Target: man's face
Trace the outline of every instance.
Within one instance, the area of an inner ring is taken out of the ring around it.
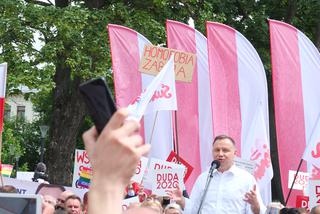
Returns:
[[[220,140],[217,140],[213,145],[213,149],[212,151],[214,160],[219,160],[221,164],[218,170],[222,172],[223,172],[229,169],[233,165],[233,161],[235,157],[236,149],[233,143],[228,139],[224,139]]]
[[[81,204],[79,200],[75,199],[68,199],[65,203],[65,207],[67,211],[68,214],[80,214],[81,212]]]

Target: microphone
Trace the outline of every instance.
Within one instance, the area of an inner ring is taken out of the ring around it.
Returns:
[[[213,162],[212,160],[211,166],[209,172],[210,177],[214,176],[212,174],[214,170],[214,169],[218,169],[220,166],[220,161],[216,160],[214,160]]]

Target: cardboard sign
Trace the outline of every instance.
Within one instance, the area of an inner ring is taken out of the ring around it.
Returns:
[[[186,161],[180,157],[179,156],[179,160],[180,164],[184,166],[186,170],[185,169],[184,176],[184,182],[185,184],[187,180],[191,174],[193,170],[193,167]],[[173,151],[172,150],[167,159],[168,162],[172,162],[178,164],[179,164],[178,161],[178,155]]]
[[[84,188],[79,185],[80,176],[80,172],[84,169],[91,169],[91,165],[86,151],[84,150],[75,149],[75,160],[74,165],[73,178],[72,187],[82,189]]]
[[[294,186],[293,184],[293,189],[300,190],[305,190],[307,187],[309,179],[309,173],[303,172],[299,172],[295,181]],[[289,171],[288,184],[288,188],[291,188],[292,183],[296,174],[296,171],[290,170]]]
[[[308,196],[298,195],[297,194],[296,203],[296,208],[306,208],[308,209],[309,198]]]
[[[196,55],[192,53],[185,52],[167,48],[159,47],[151,45],[145,45],[143,54],[140,62],[139,69],[142,73],[150,74],[154,76],[158,74],[169,59],[172,54],[174,56],[175,78],[177,80],[185,82],[191,82],[195,65],[196,65]]]
[[[255,167],[256,167],[256,163],[253,161],[242,159],[238,157],[235,157],[234,162],[236,166],[240,168],[245,170],[251,174],[254,175]]]
[[[153,171],[152,176],[151,183],[152,181],[152,193],[161,196],[166,196],[168,191],[171,191],[178,188],[183,189],[184,187],[183,183],[184,169],[182,168],[176,168],[174,169],[158,169]]]
[[[122,202],[122,207],[123,211],[128,209],[129,205],[132,203],[139,203],[139,198],[137,195],[136,197],[128,198],[129,199],[124,199]]]
[[[148,163],[148,158],[142,157],[139,162],[137,166],[136,171],[134,175],[131,179],[133,181],[139,183],[141,183],[145,171]]]
[[[312,207],[320,205],[320,180],[309,180],[309,207],[312,208]]]
[[[36,191],[38,187],[41,183],[23,180],[14,179],[14,178],[3,177],[4,185],[10,185],[14,186],[17,190],[19,194],[35,194]],[[70,190],[75,193],[75,194],[81,198],[83,198],[83,196],[87,190],[74,188],[65,186],[63,187],[67,190]]]

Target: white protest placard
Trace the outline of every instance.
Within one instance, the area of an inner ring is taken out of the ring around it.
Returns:
[[[35,194],[36,192],[36,191],[41,183],[23,180],[19,180],[14,178],[4,177],[3,176],[4,185],[10,185],[14,186],[17,190],[19,194]],[[64,186],[63,186],[66,190],[70,190],[73,192],[78,196],[82,198],[86,191],[89,191],[86,189],[80,189]],[[52,196],[56,197],[56,196],[50,193],[50,191],[45,194],[53,195]],[[53,190],[53,193],[56,194],[56,191]],[[46,189],[49,189],[49,187],[46,187]],[[52,186],[56,186],[58,185],[54,185]]]
[[[152,158],[151,157],[149,165],[145,174],[143,182],[144,187],[148,188],[152,188],[152,184],[151,182],[154,170],[163,169],[175,169],[179,168],[184,170],[182,171],[185,171],[185,166],[171,162],[165,161],[160,159]]]
[[[144,73],[150,74],[154,76],[158,74],[167,62],[172,55],[174,58],[174,63],[175,79],[180,81],[187,82],[191,82],[192,80],[195,64],[196,66],[196,54],[179,50],[166,48],[150,45],[145,45],[144,48],[143,54],[140,61],[139,70]]]
[[[122,202],[122,208],[123,210],[127,210],[127,209],[131,203],[139,203],[139,197],[137,196],[133,197],[127,199],[124,199]]]
[[[18,171],[17,174],[16,179],[21,180],[23,180],[32,181],[33,175],[34,177],[34,172],[30,172]]]
[[[309,173],[303,172],[299,172],[296,178],[295,182],[293,186],[293,189],[300,190],[305,190],[307,187],[309,179]],[[296,174],[296,171],[290,170],[289,171],[288,184],[288,188],[291,188],[292,183]]]
[[[315,206],[320,205],[320,180],[309,180],[308,188],[309,190],[309,207],[311,208]]]
[[[88,157],[87,153],[85,150],[81,150],[77,149],[75,151],[75,160],[74,165],[73,178],[72,187],[79,188],[79,189],[83,189],[84,188],[80,186],[79,187],[78,182],[80,178],[80,173],[83,169],[84,168],[90,168],[91,170],[91,166],[90,161]]]
[[[254,161],[248,160],[243,159],[238,157],[235,157],[234,161],[236,166],[247,171],[248,172],[252,175],[254,175],[255,167],[256,167],[256,163]]]
[[[145,171],[148,163],[148,158],[144,157],[141,157],[141,158],[137,166],[136,171],[134,175],[131,179],[131,180],[136,182],[137,183],[141,183]]]
[[[168,191],[171,191],[178,188],[178,185],[180,189],[184,189],[183,179],[184,175],[184,169],[182,168],[176,168],[174,169],[157,169],[153,171],[152,176],[151,182],[152,184],[152,193],[161,196],[166,196]]]

